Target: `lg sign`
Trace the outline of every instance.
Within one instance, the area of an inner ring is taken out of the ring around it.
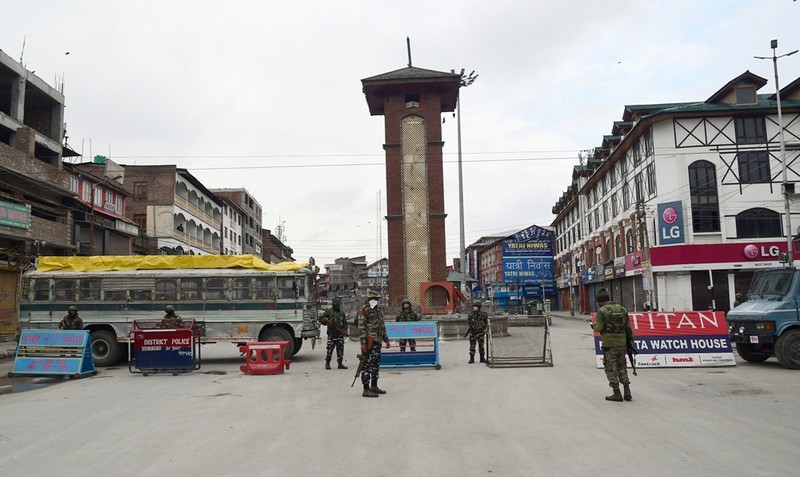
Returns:
[[[682,204],[680,201],[658,204],[659,222],[659,241],[661,245],[679,244],[684,242],[683,224],[682,215]]]
[[[678,218],[678,214],[675,208],[669,206],[664,209],[662,216],[664,223],[671,225],[675,223]]]
[[[749,244],[744,247],[743,252],[746,258],[753,260],[759,258],[774,258],[779,257],[779,248],[777,245],[767,246],[757,246],[753,244]]]

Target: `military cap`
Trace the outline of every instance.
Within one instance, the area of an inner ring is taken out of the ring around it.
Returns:
[[[599,288],[596,293],[596,298],[597,302],[606,302],[610,301],[610,296],[606,288]]]

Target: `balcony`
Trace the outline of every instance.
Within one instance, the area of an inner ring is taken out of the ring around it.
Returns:
[[[215,219],[196,206],[192,204],[186,199],[176,194],[174,197],[174,201],[176,205],[182,208],[191,214],[207,223],[212,228],[218,231],[221,230],[221,220]]]
[[[190,236],[189,234],[175,230],[172,235],[175,239],[183,242],[200,249],[210,254],[219,254],[220,252],[218,247],[216,248],[211,244]]]

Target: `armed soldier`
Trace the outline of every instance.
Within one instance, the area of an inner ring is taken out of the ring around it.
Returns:
[[[374,398],[387,392],[378,387],[379,371],[381,352],[381,342],[385,343],[387,349],[391,348],[382,313],[379,307],[380,296],[374,292],[370,292],[366,303],[358,313],[358,324],[360,332],[361,350],[361,359],[363,364],[363,371],[361,375],[363,390],[362,396]],[[361,363],[358,368],[362,368]]]
[[[407,300],[402,303],[402,309],[396,319],[399,322],[405,322],[418,321],[420,320],[419,316],[413,311],[411,302]],[[400,352],[404,352],[406,348],[407,342],[412,352],[416,351],[416,340],[412,338],[408,339],[399,339]]]
[[[481,304],[478,300],[473,303],[473,309],[468,315],[468,332],[470,345],[469,354],[470,358],[468,362],[470,364],[474,363],[475,347],[477,341],[480,359],[480,363],[485,363],[485,335],[488,324],[488,315],[481,310]]]
[[[165,308],[165,315],[159,324],[159,328],[170,329],[183,328],[184,326],[181,316],[175,314],[174,307],[171,305],[167,305]]]
[[[82,319],[78,315],[78,310],[76,306],[72,305],[73,306],[69,306],[67,315],[65,316],[59,324],[59,329],[68,330],[82,330],[84,326]]]
[[[326,310],[320,317],[320,323],[327,326],[327,337],[328,337],[326,350],[325,369],[330,371],[331,367],[330,364],[334,347],[336,349],[337,355],[338,369],[349,369],[343,364],[344,348],[344,340],[348,335],[346,331],[347,327],[347,322],[345,313],[341,309],[341,301],[339,297],[334,297],[332,301],[332,307]]]
[[[620,305],[610,300],[609,292],[604,288],[600,288],[596,294],[597,303],[600,308],[597,313],[597,319],[592,329],[601,334],[605,373],[613,394],[604,399],[611,401],[619,402],[632,400],[629,377],[627,373],[625,357],[628,345],[634,350],[634,339],[627,310]],[[624,396],[620,392],[619,385],[621,382],[624,388]]]

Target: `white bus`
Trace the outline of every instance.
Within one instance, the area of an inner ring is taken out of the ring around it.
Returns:
[[[299,351],[305,339],[317,339],[320,335],[316,303],[316,275],[319,269],[313,265],[286,263],[273,266],[251,256],[206,256],[57,257],[40,257],[36,271],[23,273],[19,320],[20,328],[56,328],[70,305],[76,305],[85,328],[91,331],[91,349],[96,366],[111,366],[125,356],[130,341],[129,334],[133,320],[161,320],[166,305],[173,305],[176,313],[186,320],[195,319],[200,329],[200,343],[231,342],[238,345],[250,341],[291,341],[286,355],[294,355]]]

